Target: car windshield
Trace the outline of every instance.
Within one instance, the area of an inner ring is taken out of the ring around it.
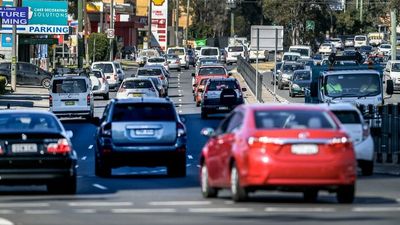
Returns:
[[[298,81],[307,81],[311,79],[311,75],[310,72],[306,71],[303,71],[299,72],[295,72],[293,78],[293,80]]]
[[[62,129],[56,119],[49,115],[34,113],[24,113],[22,114],[16,113],[8,114],[0,114],[0,133],[23,132],[61,132]]]
[[[318,54],[313,57],[313,58],[317,60],[322,60],[323,56],[322,58],[322,55]]]
[[[206,90],[213,91],[220,91],[224,89],[239,89],[237,82],[233,81],[224,81],[220,80],[222,81],[211,81],[208,85],[208,89]]]
[[[366,37],[355,37],[355,40],[358,41],[365,41],[366,39]]]
[[[228,47],[228,52],[240,52],[244,51],[243,46],[235,46],[231,47]]]
[[[126,81],[122,84],[122,88],[127,89],[139,89],[152,88],[153,86],[150,80],[130,80]]]
[[[391,45],[381,45],[380,48],[390,49],[391,47]]]
[[[85,79],[58,79],[53,81],[52,92],[55,93],[84,93],[87,91],[87,87]]]
[[[400,72],[400,63],[393,63],[392,66],[392,72]]]
[[[202,67],[204,68],[200,68],[199,73],[199,75],[222,75],[226,74],[226,72],[224,68],[222,67]]]
[[[303,110],[291,110],[286,109],[282,110],[256,110],[255,115],[256,129],[336,129],[337,127],[335,123],[331,117],[328,113],[323,111]]]
[[[93,65],[93,69],[99,69],[103,71],[103,73],[113,73],[113,65],[112,67],[111,63],[106,63],[108,64],[95,64]]]
[[[201,50],[201,55],[207,56],[208,55],[212,55],[210,56],[216,55],[216,56],[220,55],[218,53],[218,49],[210,48],[206,48]]]
[[[148,62],[153,63],[161,63],[165,62],[165,59],[163,58],[152,58],[148,59]]]
[[[297,61],[297,59],[301,58],[297,55],[284,55],[283,58],[284,61]]]
[[[183,55],[185,54],[185,50],[182,48],[173,48],[168,50],[168,54]]]
[[[286,72],[291,72],[297,70],[304,69],[304,65],[299,65],[295,64],[297,65],[285,64],[287,65],[283,65],[283,71]]]
[[[301,56],[307,56],[309,55],[309,51],[308,49],[300,48],[292,48],[291,47],[290,52],[295,52],[300,53]]]
[[[137,75],[140,76],[157,76],[162,75],[162,73],[161,69],[159,69],[153,68],[155,69],[139,69]]]
[[[326,44],[322,44],[322,46],[327,47],[331,47],[331,44],[329,43],[324,43]]]
[[[359,114],[356,111],[352,110],[334,110],[332,111],[335,115],[340,121],[343,124],[360,124],[361,122]]]
[[[172,104],[165,104],[151,103],[153,104],[145,103],[136,103],[134,104],[116,104],[115,106],[112,120],[115,122],[138,122],[161,121],[176,121],[176,115]]]
[[[344,75],[330,75],[325,77],[324,84],[324,90],[326,95],[330,97],[348,97],[371,96],[375,96],[381,94],[380,81],[380,76],[377,74],[348,74]]]
[[[139,56],[144,57],[142,56],[151,57],[158,56],[158,55],[157,51],[143,51],[139,53]]]
[[[372,50],[372,46],[361,46],[360,49],[363,50],[369,51]]]

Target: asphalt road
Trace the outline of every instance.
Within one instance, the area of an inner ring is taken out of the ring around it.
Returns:
[[[200,151],[206,140],[198,134],[202,127],[216,127],[223,117],[217,116],[207,120],[200,120],[199,110],[192,101],[191,82],[191,71],[182,71],[182,73],[174,72],[170,82],[170,97],[176,103],[177,109],[186,119],[188,134],[188,159],[187,163],[188,173],[185,178],[167,178],[165,168],[121,168],[113,171],[114,177],[105,179],[94,176],[94,136],[96,127],[83,121],[64,121],[65,128],[74,131],[73,144],[79,156],[78,179],[78,193],[73,196],[56,196],[47,194],[44,187],[37,186],[23,187],[0,187],[0,217],[12,222],[8,223],[0,218],[0,224],[37,225],[119,225],[136,224],[140,225],[151,224],[200,224],[291,224],[295,223],[299,225],[340,224],[346,225],[351,224],[370,225],[397,224],[400,218],[400,177],[377,175],[366,178],[360,176],[357,182],[357,198],[353,205],[341,205],[337,203],[334,194],[321,193],[318,202],[313,204],[303,203],[302,194],[274,192],[256,192],[248,202],[237,204],[231,202],[229,191],[222,192],[219,199],[203,199],[200,193],[198,177]],[[96,100],[96,115],[100,115],[107,102],[102,100]]]

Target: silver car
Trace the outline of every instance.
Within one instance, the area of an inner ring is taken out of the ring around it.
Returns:
[[[174,54],[167,54],[166,57],[170,69],[176,69],[177,71],[181,71],[180,60],[179,56]]]
[[[121,98],[143,97],[160,97],[160,95],[156,87],[150,78],[126,78],[122,83],[117,93],[116,97],[120,99]]]
[[[89,77],[91,82],[92,92],[94,96],[99,95],[103,96],[104,99],[107,100],[109,99],[109,84],[104,73],[103,74],[102,70],[93,70],[89,73]]]

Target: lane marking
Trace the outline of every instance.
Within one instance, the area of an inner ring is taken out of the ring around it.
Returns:
[[[179,110],[179,113],[182,113],[182,110]]]
[[[108,188],[99,184],[93,184],[93,186],[99,189],[103,190],[107,190]]]
[[[0,210],[0,214],[13,214],[16,212],[13,210]],[[1,225],[1,222],[0,224]]]
[[[196,166],[199,168],[202,166],[198,165]]]
[[[194,205],[192,206],[201,205],[209,205],[212,203],[209,201],[164,201],[162,202],[150,202],[147,204],[154,206],[183,206]]]
[[[188,211],[192,213],[234,213],[247,212],[251,212],[254,210],[250,208],[189,208]]]
[[[144,209],[146,208],[141,209],[137,208],[137,209],[130,208],[132,209],[126,208],[128,209],[111,209],[111,212],[114,213],[173,213],[177,212],[177,210],[172,208],[168,208],[152,209]]]
[[[351,210],[354,212],[396,212],[400,211],[400,207],[356,207]]]
[[[131,206],[134,204],[131,202],[70,202],[67,204],[71,207],[102,207],[113,206],[111,207],[120,206]]]
[[[182,102],[182,99],[178,99],[179,102]]]
[[[31,208],[44,207],[48,207],[51,205],[48,203],[0,203],[0,208]]]
[[[14,223],[4,218],[0,218],[0,225],[14,225]]]
[[[224,204],[228,205],[232,205],[235,203],[232,201],[224,201]],[[200,167],[200,165],[197,166]]]
[[[93,147],[93,145],[89,145],[88,149],[92,149]]]
[[[94,209],[78,209],[74,210],[76,212],[74,213],[85,214],[91,214],[96,213],[96,210]]]
[[[192,155],[188,155],[188,159],[193,159],[193,156]]]
[[[182,92],[182,90],[178,90],[178,92]]]
[[[80,159],[82,160],[86,160],[87,158],[87,156],[84,156]]]
[[[322,208],[318,207],[310,208],[291,208],[273,207],[268,207],[263,211],[268,212],[300,212],[298,213],[305,212],[334,212],[337,210],[334,208]]]
[[[54,214],[58,214],[61,212],[58,210],[24,210],[24,213],[27,214],[41,215]]]

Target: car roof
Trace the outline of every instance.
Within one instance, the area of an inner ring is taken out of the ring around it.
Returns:
[[[400,60],[391,60],[388,62],[395,63],[400,63]]]
[[[256,110],[269,110],[267,109],[274,110],[310,110],[323,111],[327,111],[329,110],[325,106],[317,104],[311,104],[293,103],[289,104],[275,103],[267,104],[257,103],[255,104],[249,104],[241,105],[240,107],[251,110],[255,111]]]
[[[209,78],[209,82],[211,82],[216,81],[214,82],[223,81],[238,81],[234,78],[227,78],[218,77],[214,78]]]
[[[348,110],[358,111],[358,109],[353,105],[349,103],[336,103],[334,104],[327,104],[327,108],[331,110],[334,110],[339,111],[343,110],[350,111]]]
[[[294,73],[307,72],[311,73],[311,70],[306,69],[302,69],[300,70],[295,70]]]
[[[286,61],[282,63],[285,65],[303,65],[303,63],[294,61]]]
[[[285,52],[284,55],[299,55],[300,57],[300,53],[296,52]]]
[[[65,79],[88,79],[86,80],[90,79],[86,76],[84,76],[77,74],[64,74],[60,75],[57,75],[53,76],[54,81],[55,80],[58,79],[56,80]]]
[[[371,70],[363,69],[361,70],[338,70],[328,71],[322,72],[326,75],[330,75],[343,74],[379,74],[379,72],[375,70]]]
[[[169,104],[173,103],[168,99],[170,98],[166,98],[148,97],[144,97],[140,98],[131,98],[115,99],[111,100],[118,104],[131,103],[162,103]]]
[[[217,67],[220,68],[224,68],[225,70],[225,66],[221,64],[207,64],[203,65],[199,68],[213,68]]]

